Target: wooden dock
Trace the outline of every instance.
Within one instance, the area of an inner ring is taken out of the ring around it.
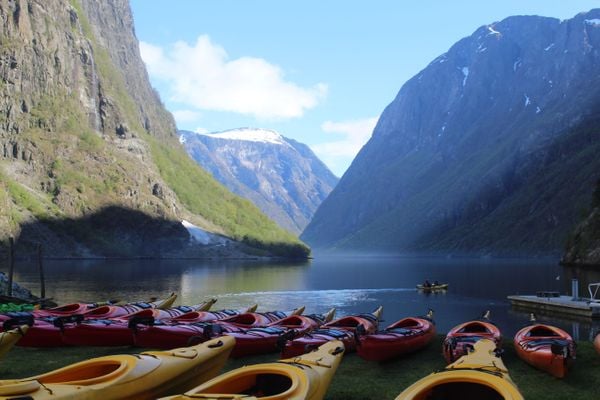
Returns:
[[[574,301],[572,296],[543,297],[532,295],[512,295],[507,297],[513,307],[523,308],[542,313],[555,313],[586,317],[596,319],[600,319],[600,302],[594,302],[587,299],[580,298]]]

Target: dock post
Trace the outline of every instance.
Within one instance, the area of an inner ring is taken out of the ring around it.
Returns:
[[[578,288],[578,280],[577,278],[573,278],[571,287],[572,297],[573,300],[576,301],[579,299]]]
[[[45,279],[43,265],[43,256],[42,245],[38,243],[38,261],[40,280],[40,287],[41,289],[40,298],[44,299],[45,297]]]
[[[12,296],[12,286],[13,282],[14,266],[14,239],[13,237],[9,237],[9,247],[8,251],[9,263],[8,284],[7,289],[7,296]]]

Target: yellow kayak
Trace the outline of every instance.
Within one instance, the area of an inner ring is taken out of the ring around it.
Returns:
[[[0,380],[0,398],[5,400],[21,398],[30,400],[51,399],[107,400],[118,399],[151,399],[188,390],[214,377],[219,374],[235,344],[235,339],[228,337],[220,337],[195,346],[180,348],[168,351],[149,352],[133,355],[120,355],[100,357],[84,361],[44,374],[23,379],[11,380]]]
[[[241,399],[248,400],[252,399],[277,400],[322,400],[325,395],[344,353],[344,347],[342,341],[330,341],[313,352],[295,358],[285,359],[275,363],[266,363],[247,366],[231,371],[209,381],[181,395],[163,398],[162,400],[212,399]]]
[[[16,343],[21,337],[25,335],[30,326],[24,325],[19,327],[0,333],[0,358],[2,358]]]
[[[467,398],[493,400],[525,400],[518,389],[512,381],[505,366],[500,358],[495,353],[496,343],[488,339],[481,339],[474,344],[473,351],[447,366],[444,371],[434,373],[421,379],[403,391],[395,400],[414,400],[441,399],[450,400]]]

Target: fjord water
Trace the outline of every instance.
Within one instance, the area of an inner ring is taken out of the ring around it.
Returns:
[[[257,303],[260,310],[287,310],[306,305],[306,313],[322,313],[335,306],[339,315],[368,312],[380,305],[384,307],[384,325],[406,316],[424,315],[429,308],[434,309],[438,332],[445,332],[458,323],[478,317],[486,310],[491,310],[493,319],[508,338],[528,322],[528,311],[511,309],[506,296],[513,294],[532,294],[538,291],[558,291],[564,294],[570,293],[571,278],[576,275],[580,278],[580,295],[587,295],[587,282],[600,282],[600,272],[581,271],[560,267],[555,259],[481,259],[366,257],[325,257],[303,262],[294,262],[178,260],[93,260],[45,261],[46,295],[59,303],[82,301],[98,301],[111,299],[142,300],[175,292],[179,294],[179,304],[193,305],[212,297],[219,299],[214,308],[240,308]],[[582,339],[586,339],[597,330],[588,319],[571,319],[549,315],[539,315],[538,320],[552,323],[565,329]],[[39,294],[39,278],[36,262],[22,262],[16,264],[15,280]],[[426,279],[450,283],[448,292],[424,293],[416,290],[415,285]]]

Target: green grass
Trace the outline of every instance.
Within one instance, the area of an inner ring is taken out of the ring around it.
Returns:
[[[442,337],[438,336],[435,342],[423,351],[386,363],[377,363],[364,361],[355,354],[345,355],[329,389],[326,400],[340,400],[393,399],[405,388],[417,380],[434,371],[441,370],[445,366],[441,352]],[[588,400],[598,399],[597,388],[600,384],[600,355],[596,354],[591,342],[578,342],[578,356],[573,369],[565,379],[557,379],[526,364],[517,357],[510,340],[506,340],[504,344],[505,351],[503,358],[512,378],[525,398],[529,400],[569,399]],[[108,348],[70,348],[36,349],[16,347],[0,363],[0,376],[4,379],[19,378],[41,373],[88,358],[112,354],[127,353],[134,353],[141,350],[130,347]],[[246,365],[277,360],[277,354],[273,354],[227,361],[225,371]]]

